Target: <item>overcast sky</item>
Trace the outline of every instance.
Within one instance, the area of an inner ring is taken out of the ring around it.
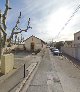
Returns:
[[[23,29],[26,29],[27,23],[28,18],[30,17],[31,19],[31,23],[32,29],[28,30],[28,32],[26,33],[22,33],[25,38],[25,39],[30,36],[33,35],[38,37],[39,38],[40,38],[45,41],[51,41],[53,38],[53,41],[68,40],[73,40],[74,38],[74,33],[80,30],[80,10],[77,12],[70,22],[65,28],[64,30],[60,32],[61,28],[63,27],[69,18],[75,10],[80,3],[80,0],[10,0],[10,5],[12,9],[10,10],[8,14],[7,25],[7,33],[9,34],[11,33],[11,29],[15,26],[15,23],[19,14],[20,10],[22,13],[22,17],[20,21],[21,22],[19,26]],[[4,12],[5,6],[5,1],[7,0],[0,0],[0,9],[1,9],[3,13]],[[57,36],[59,32],[61,33]]]

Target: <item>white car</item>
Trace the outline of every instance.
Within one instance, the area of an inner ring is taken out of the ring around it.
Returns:
[[[58,49],[54,49],[53,51],[53,55],[62,55],[62,51],[61,53]]]

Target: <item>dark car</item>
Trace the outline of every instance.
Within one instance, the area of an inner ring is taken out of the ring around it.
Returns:
[[[50,47],[51,53],[53,51],[54,47]]]
[[[62,55],[62,51],[61,53],[58,49],[53,49],[53,55]]]

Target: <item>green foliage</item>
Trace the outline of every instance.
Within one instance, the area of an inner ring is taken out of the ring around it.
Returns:
[[[56,48],[60,50],[62,45],[63,47],[64,45],[62,41],[58,42],[55,44],[55,46]]]

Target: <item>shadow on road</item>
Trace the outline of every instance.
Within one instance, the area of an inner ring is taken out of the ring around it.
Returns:
[[[75,58],[68,55],[64,53],[63,55],[73,62],[75,64],[79,66],[80,68],[80,60],[76,59]]]

